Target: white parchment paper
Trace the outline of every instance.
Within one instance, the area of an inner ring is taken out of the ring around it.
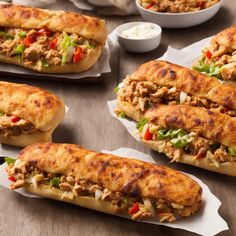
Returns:
[[[209,45],[210,41],[212,37],[208,37],[208,38],[202,40],[188,46],[180,50],[176,49],[175,49],[169,46],[165,54],[160,58],[158,59],[166,60],[170,62],[174,63],[191,68],[194,62],[200,57],[202,49]]]
[[[160,223],[154,220],[147,220],[143,222],[147,223],[160,225],[164,225],[169,227],[182,229],[206,236],[211,236],[215,235],[220,232],[228,229],[228,225],[221,217],[218,213],[218,210],[221,204],[218,198],[212,194],[208,187],[199,179],[192,175],[184,173],[194,179],[203,189],[202,201],[203,199],[202,206],[200,211],[188,218],[178,220],[172,223]],[[132,157],[132,158],[152,163],[155,163],[153,159],[150,155],[145,154],[136,150],[127,148],[121,148],[116,150],[112,151],[103,150],[104,153],[109,153],[128,158]],[[7,188],[9,188],[10,182],[7,177],[5,169],[7,165],[5,163],[0,166],[0,186]],[[12,147],[2,149],[0,145],[0,156],[7,156],[16,157],[20,150]],[[21,190],[16,190],[18,193],[27,197],[38,198],[38,197],[25,191],[20,189]]]

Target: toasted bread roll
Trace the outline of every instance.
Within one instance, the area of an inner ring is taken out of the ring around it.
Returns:
[[[211,39],[210,45],[202,50],[202,56],[193,66],[194,69],[207,74],[217,77],[218,79],[222,79],[227,81],[236,79],[236,24],[220,32]]]
[[[77,73],[87,70],[96,63],[101,53],[107,37],[107,31],[104,21],[94,17],[85,16],[77,13],[58,11],[52,11],[10,4],[0,5],[0,25],[2,28],[0,31],[0,61],[7,63],[19,65],[33,70],[45,73]]]
[[[98,153],[81,148],[76,145],[65,144],[39,143],[28,147],[21,151],[15,163],[9,166],[8,171],[9,176],[13,177],[14,182],[11,186],[12,190],[23,186],[27,191],[46,197],[71,203],[112,214],[130,214],[133,220],[139,220],[153,217],[157,214],[161,221],[174,221],[177,216],[181,216],[186,217],[198,210],[201,200],[201,187],[192,179],[181,173],[165,167],[132,159],[123,158],[109,154]],[[18,175],[18,173],[22,173],[24,169],[24,175]]]
[[[222,84],[215,78],[205,75],[193,70],[174,64],[164,61],[157,60],[148,62],[142,65],[132,74],[124,79],[124,86],[118,91],[118,100],[117,104],[118,112],[121,111],[125,112],[128,116],[135,120],[138,120],[143,117],[145,111],[151,106],[158,104],[184,104],[193,106],[204,107],[213,111],[217,111],[232,116],[236,116],[236,85]]]
[[[140,130],[141,136],[141,140],[148,146],[157,151],[165,153],[172,161],[177,161],[190,164],[221,173],[236,176],[236,119],[220,113],[210,111],[202,107],[194,107],[183,105],[159,105],[148,110],[145,115],[146,120],[142,125]]]
[[[0,142],[18,146],[26,146],[41,141],[50,141],[52,132],[59,124],[64,116],[65,110],[65,105],[57,96],[42,89],[24,84],[19,84],[4,82],[0,82],[0,110],[1,114],[0,119]]]

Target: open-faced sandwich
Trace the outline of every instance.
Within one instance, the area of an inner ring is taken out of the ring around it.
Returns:
[[[86,16],[76,13],[60,11],[52,11],[33,8],[10,4],[0,4],[0,61],[6,63],[19,65],[33,70],[45,73],[75,73],[87,70],[95,64],[101,54],[103,48],[106,41],[107,35],[106,27],[104,21],[93,17]]]
[[[209,75],[217,77],[219,79],[225,80],[227,81],[236,79],[236,25],[231,27],[224,30],[213,37],[209,46],[203,49],[201,58],[193,65],[193,69]]]
[[[217,112],[210,111],[202,107],[194,107],[186,105],[158,105],[149,109],[145,114],[145,118],[138,123],[141,141],[146,145],[154,150],[163,153],[173,161],[185,163],[203,168],[209,170],[229,175],[236,176],[236,118]]]
[[[202,188],[196,182],[189,177],[179,172],[166,167],[128,158],[123,158],[109,154],[98,153],[81,148],[77,145],[67,144],[39,143],[27,147],[21,151],[16,161],[12,160],[7,170],[9,178],[12,182],[11,187],[13,189],[23,188],[29,192],[44,197],[67,202],[106,213],[125,216],[128,216],[134,220],[154,219],[168,222],[172,222],[179,218],[188,217],[199,209],[201,205]]]
[[[4,82],[0,82],[0,142],[3,143],[23,147],[38,142],[43,142],[50,141],[53,131],[59,124],[64,116],[65,110],[65,105],[57,96],[42,89],[24,84],[19,84]]]
[[[212,111],[216,111],[235,117],[236,115],[236,85],[221,84],[220,81],[213,77],[210,77],[194,70],[164,61],[157,60],[148,62],[140,66],[133,74],[129,75],[124,79],[122,88],[117,88],[118,97],[117,100],[117,113],[124,113],[129,117],[137,121],[143,118],[145,111],[149,108],[157,104],[164,104],[168,105],[175,104],[182,104],[200,107],[204,107]]]

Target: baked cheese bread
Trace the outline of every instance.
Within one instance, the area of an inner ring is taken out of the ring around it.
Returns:
[[[236,176],[236,118],[216,112],[210,111],[202,107],[194,107],[186,105],[158,105],[146,111],[145,117],[138,125],[141,141],[149,147],[159,152],[163,153],[173,161],[181,162],[200,167],[209,170],[233,176]]]
[[[133,73],[127,76],[123,82],[123,87],[119,89],[117,100],[117,114],[124,112],[129,117],[137,121],[141,119],[147,109],[157,104],[182,104],[200,107],[204,107],[212,111],[216,111],[231,116],[236,117],[236,86],[231,84],[221,84],[216,78],[208,76],[196,71],[166,61],[158,60],[150,61],[142,65]]]
[[[37,142],[50,141],[52,133],[59,124],[64,116],[65,110],[65,105],[57,96],[42,89],[24,84],[20,84],[4,82],[0,81],[0,142],[3,143],[23,147]]]
[[[21,151],[15,163],[11,163],[7,169],[9,179],[13,181],[11,185],[12,189],[24,188],[27,191],[40,196],[70,203],[106,213],[118,215],[129,216],[134,220],[142,220],[152,218],[162,221],[172,222],[181,217],[187,217],[196,212],[201,207],[201,200],[202,188],[193,180],[184,174],[166,167],[153,164],[133,159],[124,158],[109,154],[99,153],[84,149],[76,145],[70,144],[39,143],[27,147]]]

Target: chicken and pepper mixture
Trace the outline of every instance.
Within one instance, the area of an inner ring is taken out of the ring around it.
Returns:
[[[96,183],[87,180],[76,178],[72,176],[66,176],[58,174],[47,173],[27,164],[23,161],[6,158],[8,165],[7,171],[9,176],[9,180],[12,181],[11,188],[15,189],[23,187],[27,184],[31,184],[36,188],[40,185],[45,185],[60,190],[62,194],[61,195],[62,200],[72,200],[78,197],[83,196],[95,198],[96,201],[110,201],[113,206],[114,213],[119,214],[124,214],[128,213],[133,220],[139,220],[156,217],[162,222],[166,221],[171,222],[175,221],[179,217],[187,217],[196,211],[200,202],[200,198],[198,198],[195,205],[191,206],[185,206],[168,202],[163,199],[146,199],[136,196],[132,196],[126,193],[112,191]]]
[[[200,107],[204,107],[213,111],[220,112],[230,116],[236,117],[236,110],[231,109],[222,105],[220,105],[203,98],[191,96],[188,94],[174,87],[170,88],[164,86],[160,86],[152,82],[146,81],[136,81],[128,78],[124,80],[124,85],[121,89],[117,90],[120,99],[131,104],[136,107],[139,111],[144,112],[153,105],[158,104],[164,104],[168,105],[173,104],[182,104]]]
[[[197,11],[208,8],[214,5],[220,1],[218,0],[140,0],[140,5],[146,9],[156,12],[162,12],[175,13],[192,12]]]
[[[65,32],[53,32],[45,28],[38,30],[29,30],[10,28],[2,28],[0,31],[0,54],[9,57],[13,57],[23,61],[29,65],[36,65],[40,67],[48,67],[51,65],[62,65],[73,63],[77,63],[85,58],[88,53],[96,48],[96,43],[91,40],[87,40],[75,34],[70,34],[70,35]]]
[[[34,125],[30,123],[30,122],[20,118],[20,117],[12,115],[7,114],[2,112],[0,112],[0,134],[6,136],[4,137],[8,138],[12,136],[17,136],[22,134],[31,133],[35,131],[35,129]]]
[[[146,141],[157,141],[159,146],[160,152],[165,152],[172,162],[180,160],[182,155],[185,154],[195,156],[195,159],[198,160],[206,158],[212,162],[216,167],[220,167],[220,163],[236,161],[236,151],[234,148],[223,145],[213,140],[209,140],[200,136],[194,132],[188,132],[182,129],[164,128],[151,122],[149,123],[147,119],[143,119],[137,123],[137,128],[138,128],[142,138]]]
[[[203,49],[202,56],[200,60],[193,66],[193,69],[222,80],[232,80],[236,79],[236,52],[235,48],[222,45],[219,44],[217,40],[216,40],[212,42],[212,44],[207,48]]]

